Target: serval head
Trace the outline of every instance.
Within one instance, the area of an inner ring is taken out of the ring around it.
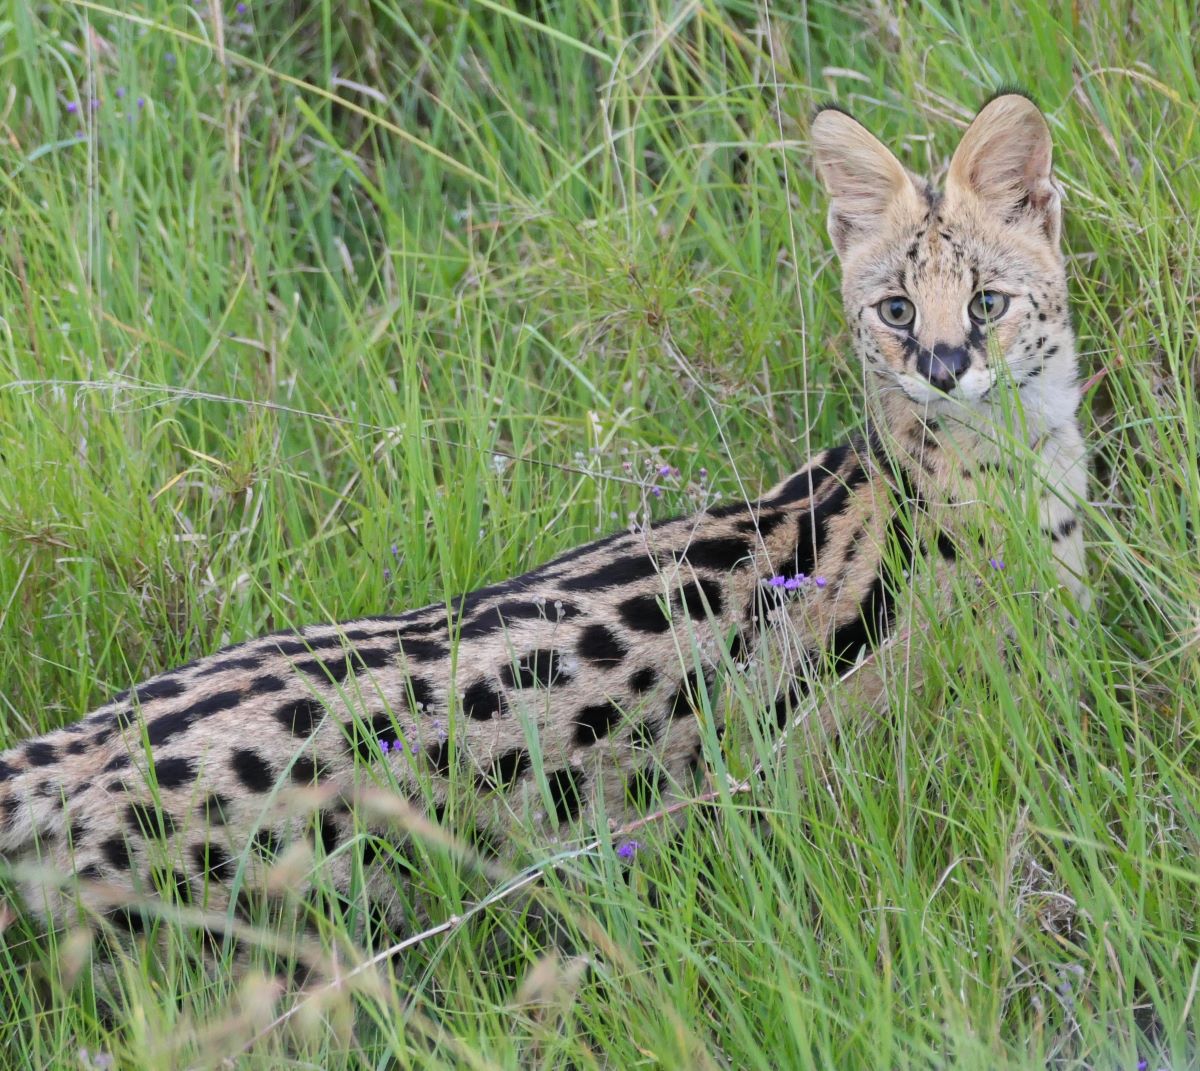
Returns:
[[[819,112],[812,123],[812,143],[819,173],[830,197],[828,227],[842,267],[844,306],[870,390],[894,419],[904,410],[958,417],[969,426],[991,416],[1007,385],[1017,388],[1029,423],[1045,430],[1071,419],[1078,403],[1075,350],[1066,297],[1066,275],[1059,243],[1061,215],[1058,187],[1052,176],[1050,130],[1037,107],[1021,94],[1006,93],[990,101],[967,128],[951,160],[943,192],[911,172],[876,138],[847,113],[830,107]]]

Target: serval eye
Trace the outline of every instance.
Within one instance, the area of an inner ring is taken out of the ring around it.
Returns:
[[[877,308],[880,317],[887,325],[897,328],[903,328],[911,325],[915,317],[915,307],[911,301],[902,297],[889,297],[880,302]]]
[[[979,324],[985,324],[993,322],[1003,316],[1009,306],[1009,300],[1008,296],[996,291],[984,291],[977,293],[968,304],[968,314],[973,321]]]

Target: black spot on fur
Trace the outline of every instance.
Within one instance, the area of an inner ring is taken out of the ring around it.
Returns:
[[[583,773],[570,767],[562,767],[547,774],[547,780],[555,821],[560,824],[575,819],[579,815],[583,802],[583,791],[586,784],[586,779]]]
[[[84,740],[73,740],[64,748],[67,754],[75,756],[81,755],[92,750],[94,746],[90,741]]]
[[[626,794],[633,807],[641,812],[649,811],[661,794],[667,783],[665,771],[655,762],[632,772],[626,783]]]
[[[797,541],[790,571],[799,574],[812,575],[828,540],[828,524],[843,512],[854,485],[847,481],[838,483],[829,494],[811,509],[800,512],[797,518]],[[865,471],[860,468],[855,471],[866,477]],[[788,571],[786,567],[778,571]]]
[[[727,537],[715,537],[692,541],[684,551],[676,555],[677,561],[690,563],[693,567],[710,569],[721,572],[728,572],[751,555],[754,545],[741,538]]]
[[[126,821],[131,832],[139,832],[146,836],[160,838],[169,836],[177,831],[178,823],[170,813],[159,809],[152,803],[133,802],[126,807]]]
[[[349,662],[347,657],[327,660],[317,657],[293,663],[293,669],[313,677],[318,681],[340,683],[344,680],[349,671]]]
[[[305,738],[310,737],[325,714],[325,708],[319,700],[311,697],[305,697],[284,704],[274,712],[274,716],[289,732],[298,737]]]
[[[670,628],[670,617],[660,601],[660,597],[654,594],[642,594],[626,600],[617,607],[619,616],[623,624],[636,631],[651,633],[664,633]]]
[[[255,679],[250,686],[246,694],[248,696],[258,696],[276,693],[285,689],[287,683],[277,675],[265,675]]]
[[[737,522],[736,527],[739,531],[752,535],[757,534],[760,538],[765,539],[782,523],[787,519],[788,514],[783,510],[771,513],[762,512],[757,517],[751,516]]]
[[[279,854],[281,846],[281,840],[275,831],[266,827],[257,830],[251,839],[251,846],[259,856],[267,860]]]
[[[467,688],[462,699],[462,712],[468,717],[474,720],[489,720],[503,715],[506,709],[503,698],[486,680],[479,680]]]
[[[806,682],[789,685],[784,693],[777,698],[774,704],[774,711],[776,726],[781,731],[789,725],[797,712],[803,695],[809,690]]]
[[[572,604],[563,601],[535,602],[532,597],[524,600],[506,600],[483,610],[473,619],[463,624],[460,631],[461,638],[468,639],[486,635],[499,631],[520,620],[543,619],[553,622],[565,620],[579,613],[578,608]]]
[[[9,763],[0,761],[0,782],[6,781],[17,775],[19,771]]]
[[[224,882],[231,876],[235,868],[234,862],[221,846],[212,842],[199,842],[191,845],[191,857],[195,871],[210,882]]]
[[[291,777],[294,783],[301,785],[312,785],[317,779],[317,768],[313,759],[305,755],[296,758],[291,767]]]
[[[696,676],[694,671],[689,671],[672,696],[667,709],[667,716],[672,720],[691,715],[694,706],[698,700],[695,686]]]
[[[140,685],[130,693],[135,704],[144,704],[153,700],[176,698],[183,694],[185,689],[180,681],[170,676],[164,676]]]
[[[802,501],[814,497],[825,481],[839,469],[844,462],[851,448],[848,444],[829,449],[820,464],[814,464],[789,478],[780,490],[768,503],[773,506],[784,505]]]
[[[708,578],[699,578],[698,581],[685,584],[680,591],[680,596],[683,607],[690,617],[703,619],[710,611],[713,616],[719,616],[723,608],[723,594],[719,584]]]
[[[251,670],[259,668],[262,663],[262,655],[246,655],[238,657],[223,659],[200,670],[196,674],[197,678],[203,678],[227,672],[239,670]]]
[[[435,702],[433,688],[430,682],[424,678],[412,676],[408,680],[409,701],[412,705],[413,712],[422,711],[426,713],[432,712]]]
[[[653,688],[657,681],[657,672],[652,666],[644,666],[633,673],[629,679],[629,687],[634,693],[642,694]]]
[[[173,757],[154,762],[155,779],[159,788],[168,789],[174,789],[186,784],[194,783],[196,775],[196,769],[192,761],[185,757]]]
[[[227,824],[232,810],[230,801],[218,793],[212,793],[198,805],[197,810],[199,817],[207,824],[213,826],[222,826]]]
[[[630,735],[630,743],[634,748],[643,749],[652,748],[657,742],[661,734],[662,726],[657,720],[647,717],[633,724]]]
[[[388,664],[395,653],[395,647],[385,647],[362,649],[356,649],[348,656],[353,668],[357,672],[363,672],[381,668]]]
[[[509,787],[523,775],[530,765],[530,756],[524,748],[513,748],[494,758],[488,770],[478,772],[476,779],[477,786],[482,790],[501,790]]]
[[[112,757],[105,765],[102,772],[113,772],[130,766],[131,762],[130,755],[126,752],[120,752]]]
[[[657,564],[648,554],[622,558],[605,563],[593,571],[577,576],[563,577],[558,583],[563,590],[580,591],[593,591],[635,583],[657,574]]]
[[[612,702],[605,702],[586,706],[577,711],[573,723],[575,727],[573,741],[578,747],[592,744],[606,736],[622,717],[622,711]]]
[[[365,724],[355,721],[345,723],[348,750],[357,753],[361,759],[368,762],[377,758],[380,753],[379,742],[381,738],[390,739],[396,735],[396,728],[389,713],[381,712],[376,714]]]
[[[562,668],[559,652],[552,649],[535,649],[522,657],[515,667],[511,664],[503,666],[500,671],[500,679],[507,687],[515,688],[549,687],[557,682],[566,682],[572,675]]]
[[[375,862],[379,855],[379,848],[375,839],[368,834],[361,838],[359,842],[361,846],[361,857],[364,868],[372,866]]]
[[[943,531],[938,531],[936,542],[939,554],[943,560],[950,561],[955,561],[958,556],[957,548],[955,544],[948,534]]]
[[[147,724],[146,731],[147,740],[152,748],[157,748],[174,737],[187,731],[192,725],[194,720],[189,709],[185,709],[166,713],[152,720]]]
[[[243,785],[250,791],[258,793],[269,791],[275,784],[274,774],[270,766],[260,753],[252,749],[240,748],[231,752],[231,761],[234,771]]]
[[[1052,535],[1052,541],[1057,542],[1066,539],[1076,530],[1078,523],[1076,516],[1069,516],[1059,523],[1054,529]]]
[[[434,770],[442,776],[448,776],[450,772],[451,760],[451,746],[449,741],[441,741],[426,749],[425,753],[428,761]]]
[[[283,656],[288,656],[311,653],[314,646],[314,642],[304,639],[296,638],[275,641],[270,645],[273,651]]]
[[[236,707],[242,701],[242,692],[232,690],[212,694],[190,706],[186,712],[193,719],[200,719],[209,717],[226,710]]]
[[[861,648],[873,645],[885,634],[890,624],[893,612],[892,600],[883,577],[877,577],[861,603],[854,618],[836,629],[829,644],[829,650],[835,671],[839,671],[852,664]]]
[[[319,845],[326,856],[332,853],[340,842],[341,836],[341,829],[336,819],[326,811],[321,811],[315,827],[315,843]]]
[[[586,660],[600,666],[608,667],[621,663],[627,652],[627,645],[607,626],[600,623],[593,623],[586,626],[580,633],[576,646],[577,653]]]
[[[450,649],[445,645],[433,640],[414,637],[408,638],[401,637],[400,648],[406,658],[412,661],[435,661],[446,657]]]
[[[117,907],[106,912],[105,916],[114,927],[131,935],[139,935],[144,933],[146,929],[146,920],[134,909],[127,907]]]
[[[58,755],[54,746],[44,741],[34,741],[26,744],[24,751],[27,761],[32,766],[39,767],[51,765],[58,760]]]
[[[120,836],[114,836],[103,841],[99,846],[102,856],[109,865],[122,872],[129,870],[131,865],[131,855],[127,840]]]

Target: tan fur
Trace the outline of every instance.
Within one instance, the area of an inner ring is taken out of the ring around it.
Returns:
[[[835,679],[890,628],[921,628],[896,592],[922,553],[949,576],[955,547],[976,534],[987,474],[1005,466],[1020,438],[1038,461],[1031,487],[1066,588],[1082,597],[1083,544],[1074,512],[1085,487],[1087,462],[1075,418],[1078,390],[1045,122],[1024,98],[1007,96],[988,104],[962,139],[943,199],[846,114],[826,110],[813,121],[813,148],[831,200],[830,226],[843,266],[844,305],[868,384],[868,435],[817,456],[761,499],[617,535],[461,601],[392,618],[372,618],[253,640],[160,676],[75,724],[0,755],[0,851],[139,892],[170,886],[211,907],[224,908],[235,883],[253,891],[266,879],[267,832],[280,844],[318,828],[333,884],[347,890],[359,865],[392,925],[404,926],[389,870],[420,865],[393,829],[374,825],[352,805],[365,786],[377,785],[497,852],[518,824],[553,835],[602,815],[617,823],[695,790],[705,732],[723,730],[716,680],[754,665],[785,666],[794,697],[781,697],[775,719],[784,724],[820,677]],[[981,286],[1009,294],[1009,311],[971,351],[969,366],[949,396],[937,393],[916,369],[922,352],[973,345],[966,305]],[[908,340],[879,319],[878,302],[901,293],[918,311]],[[279,804],[286,792],[315,781],[322,787],[316,819],[298,819]],[[856,695],[873,707],[886,701],[888,679],[874,666],[854,675]],[[30,909],[58,916],[73,903],[32,881],[25,890]],[[795,593],[770,584],[771,576],[808,575]],[[384,756],[379,740],[405,744]]]

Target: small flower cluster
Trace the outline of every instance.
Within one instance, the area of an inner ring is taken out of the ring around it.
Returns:
[[[406,749],[406,743],[399,739],[395,739],[390,742],[386,739],[380,738],[378,742],[381,753],[386,755],[390,752],[395,755],[399,755],[404,753]],[[407,745],[407,750],[415,756],[420,750],[420,743],[415,741]]]
[[[798,573],[793,576],[776,575],[761,581],[766,585],[776,589],[780,589],[791,592],[810,586],[817,589],[824,589],[827,585],[827,579],[822,576],[810,577],[803,573]]]
[[[397,544],[393,543],[389,549],[397,569],[403,564],[403,557]],[[391,582],[393,575],[392,567],[385,566],[382,571],[382,577],[385,584]]]
[[[80,103],[76,100],[68,100],[65,105],[65,111],[69,114],[75,114],[79,112],[80,108]],[[101,100],[97,98],[89,98],[89,106],[92,111],[98,111],[101,106]],[[118,100],[123,100],[126,95],[126,90],[122,87],[118,87],[115,92],[115,95]],[[138,96],[135,102],[137,109],[144,109],[146,102],[144,97]]]
[[[631,839],[620,844],[616,850],[616,855],[623,860],[632,860],[641,846],[637,840]]]

